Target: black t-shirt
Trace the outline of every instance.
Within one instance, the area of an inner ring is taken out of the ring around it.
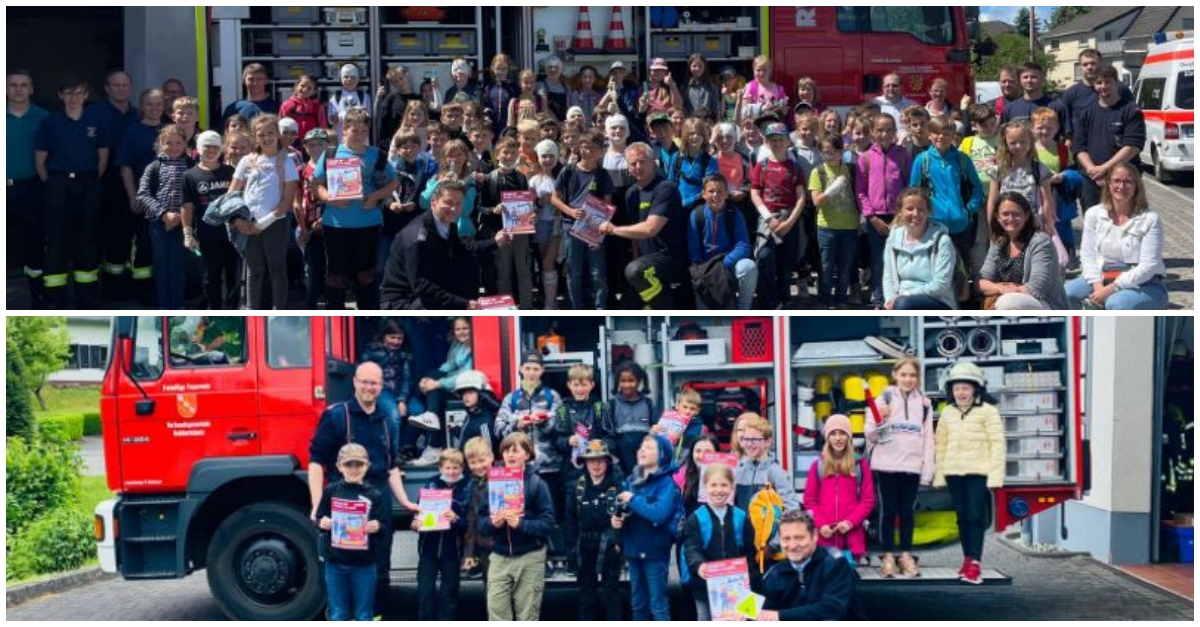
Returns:
[[[1123,147],[1128,146],[1140,149],[1146,144],[1146,128],[1143,115],[1131,98],[1123,98],[1110,108],[1098,105],[1080,111],[1077,115],[1073,148],[1076,155],[1085,152],[1089,154],[1093,163],[1099,165],[1108,161]],[[1141,164],[1140,154],[1135,154],[1131,161],[1135,164]]]
[[[185,173],[183,188],[183,198],[185,203],[190,203],[194,209],[193,224],[198,236],[202,236],[207,239],[227,237],[226,228],[219,226],[210,226],[202,220],[209,205],[227,192],[234,176],[235,168],[222,163],[216,170],[208,170],[198,166],[193,167]]]
[[[586,201],[588,195],[592,195],[602,200],[613,195],[613,187],[611,179],[607,171],[599,164],[590,171],[584,171],[576,165],[569,165],[563,168],[557,177],[556,190],[560,198],[568,205],[573,208],[582,208]],[[568,231],[576,223],[574,218],[564,215],[562,219],[564,231]]]
[[[365,525],[369,521],[382,521],[392,513],[388,509],[390,504],[379,491],[368,483],[352,484],[337,480],[325,489],[317,509],[316,518],[318,522],[325,517],[332,518],[334,529],[321,532],[321,541],[324,546],[326,559],[331,563],[352,566],[369,566],[375,564],[375,555],[380,549],[382,541],[378,534],[366,534],[359,524]],[[365,542],[363,548],[334,548],[332,542],[335,535],[344,542],[357,546]],[[365,519],[362,514],[358,509],[366,509]]]
[[[688,259],[687,226],[687,215],[683,210],[681,196],[676,183],[657,176],[645,190],[636,184],[628,191],[627,202],[627,210],[630,215],[630,224],[638,224],[644,222],[651,216],[660,216],[668,220],[666,226],[653,238],[636,241],[639,256],[663,252],[683,260]]]

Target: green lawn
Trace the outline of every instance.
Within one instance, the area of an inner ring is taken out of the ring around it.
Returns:
[[[100,402],[100,387],[68,387],[60,388],[47,385],[43,390],[42,395],[47,404],[47,410],[41,410],[36,398],[30,399],[35,415],[92,412],[99,412]]]
[[[100,502],[112,498],[113,494],[108,488],[106,484],[106,477],[100,476],[86,476],[82,478],[81,497],[77,505],[78,510],[90,518],[93,516],[95,508]]]

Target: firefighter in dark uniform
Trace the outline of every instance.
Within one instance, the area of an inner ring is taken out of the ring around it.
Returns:
[[[37,175],[34,157],[36,136],[40,124],[49,116],[48,112],[32,103],[33,85],[31,74],[25,70],[10,70],[6,77],[7,116],[6,122],[7,240],[8,258],[21,264],[30,289],[32,309],[40,309],[42,303],[45,244],[40,197],[41,193],[41,182]]]
[[[130,203],[121,179],[119,168],[113,165],[114,158],[110,163],[101,182],[102,192],[101,200],[102,212],[101,232],[102,236],[102,284],[106,300],[122,299],[128,286],[124,285],[129,257],[132,225],[138,218],[129,211]],[[112,144],[111,156],[115,158],[117,147],[126,130],[139,121],[139,109],[131,103],[132,82],[129,75],[121,70],[113,70],[105,77],[105,100],[88,106],[88,111],[98,116]]]
[[[47,244],[44,280],[46,305],[51,308],[65,308],[67,304],[67,287],[73,270],[77,308],[92,309],[99,307],[100,222],[101,178],[108,165],[110,141],[98,117],[87,112],[84,107],[89,93],[86,80],[70,77],[62,81],[58,94],[64,105],[64,110],[51,115],[39,127],[36,142],[35,163],[38,176],[44,183],[45,223]]]

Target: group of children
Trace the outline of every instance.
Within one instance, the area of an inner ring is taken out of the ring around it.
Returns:
[[[982,582],[980,562],[989,490],[1003,486],[1005,445],[1000,415],[989,397],[982,372],[971,363],[958,363],[949,373],[946,393],[951,399],[935,429],[930,401],[921,391],[919,362],[904,358],[894,368],[895,383],[875,401],[881,422],[867,421],[865,454],[856,453],[849,419],[837,414],[824,419],[822,456],[810,467],[802,504],[790,476],[772,453],[774,430],[769,420],[749,412],[737,418],[728,448],[733,458],[720,456],[722,444],[699,419],[701,399],[696,392],[681,391],[673,408],[659,416],[645,391],[646,375],[634,362],[623,362],[615,368],[616,394],[607,404],[597,401],[593,368],[578,364],[569,370],[566,400],[542,382],[541,354],[532,351],[523,360],[520,386],[496,404],[484,376],[469,370],[457,375],[462,384],[454,386],[469,414],[463,440],[439,453],[437,476],[425,487],[453,492],[446,530],[420,533],[418,576],[419,616],[424,620],[454,620],[461,573],[480,573],[486,584],[489,619],[537,621],[547,576],[562,568],[580,583],[580,620],[620,620],[624,613],[617,587],[624,568],[629,577],[633,620],[670,620],[667,588],[673,547],[684,585],[690,590],[700,620],[711,619],[706,583],[713,561],[744,559],[753,590],[767,595],[768,608],[783,609],[764,580],[774,567],[793,568],[779,534],[785,512],[804,508],[813,522],[815,541],[856,566],[867,553],[865,524],[878,504],[882,514],[883,576],[920,577],[913,553],[914,507],[918,485],[949,486],[958,516],[964,559],[959,578],[974,585]],[[518,508],[501,507],[489,497],[489,475],[497,461],[523,478],[523,504]],[[342,471],[351,484],[356,475]]]

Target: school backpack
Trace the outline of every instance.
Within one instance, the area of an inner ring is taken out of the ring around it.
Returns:
[[[544,399],[548,407],[553,407],[553,401],[552,390],[547,386],[543,386],[542,391]],[[514,412],[519,411],[519,404],[521,396],[514,394],[510,394],[509,409]],[[531,409],[532,407],[532,399],[530,399],[531,403]]]
[[[783,514],[784,504],[781,497],[772,484],[768,483],[765,487],[753,496],[747,508],[748,514],[755,531],[754,536],[755,555],[760,572],[764,571],[766,562],[785,559],[785,554],[780,550],[779,535],[779,521]]]
[[[713,512],[706,506],[702,506],[695,512],[699,526],[702,549],[707,547],[712,538],[714,525]],[[740,553],[743,549],[743,538],[747,515],[745,511],[731,505],[733,516],[733,529],[735,536],[735,549]],[[686,586],[691,583],[691,574],[686,565],[686,561],[683,550],[681,548],[679,570],[682,585]]]
[[[972,196],[972,183],[966,173],[963,153],[956,151],[956,158],[958,165],[960,199],[964,213],[968,212],[967,208]],[[921,174],[918,186],[923,189],[929,194],[930,198],[934,197],[931,175],[931,160],[926,152],[921,165]]]
[[[856,499],[861,500],[862,495],[863,475],[862,467],[863,459],[857,459],[854,464],[854,474],[856,482]],[[816,462],[816,487],[819,494],[824,468],[824,462],[823,458],[819,458]]]

